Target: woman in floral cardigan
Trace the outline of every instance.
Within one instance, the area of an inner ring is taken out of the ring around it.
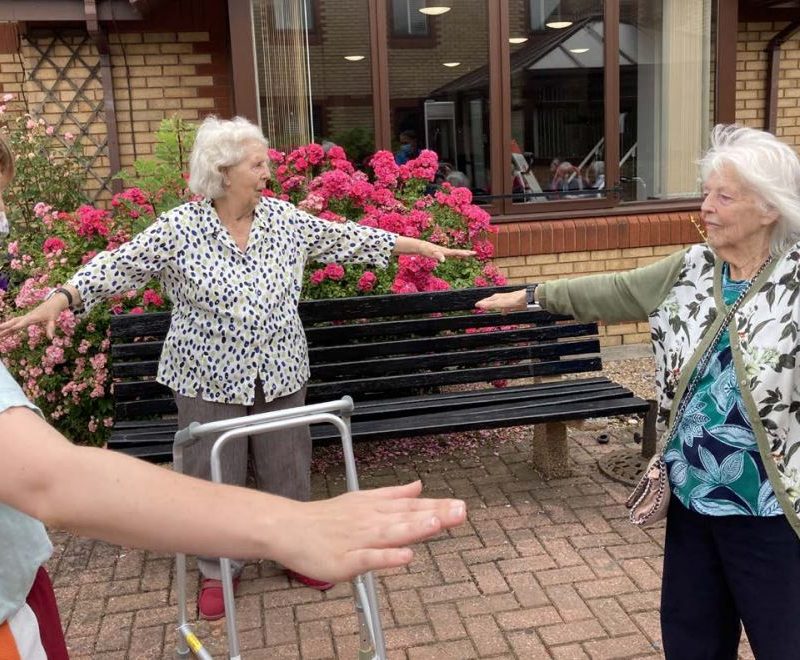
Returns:
[[[736,659],[742,622],[757,659],[783,660],[800,654],[800,481],[800,319],[800,159],[792,149],[766,132],[735,126],[718,126],[713,131],[711,148],[701,161],[704,200],[700,211],[708,242],[629,272],[549,282],[513,293],[497,294],[478,303],[479,308],[509,310],[533,304],[583,320],[649,320],[655,356],[660,426],[678,425],[665,454],[672,494],[667,522],[661,606],[662,638],[667,659]],[[680,418],[675,415],[702,354],[709,348],[728,309],[743,291],[747,291],[728,328],[722,332]]]

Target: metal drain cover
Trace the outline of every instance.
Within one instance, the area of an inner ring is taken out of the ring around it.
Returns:
[[[607,476],[616,481],[632,486],[636,485],[650,459],[642,457],[641,450],[621,449],[605,455],[603,458],[598,459],[598,468]]]

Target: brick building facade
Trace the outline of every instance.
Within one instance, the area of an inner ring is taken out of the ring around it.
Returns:
[[[212,112],[227,117],[238,111],[235,89],[237,59],[232,56],[229,8],[223,3],[184,1],[158,4],[144,20],[114,21],[106,24],[120,167],[128,168],[136,158],[152,154],[155,130],[162,119],[175,115],[195,121]],[[634,204],[595,214],[588,210],[552,217],[531,214],[500,219],[497,237],[497,262],[513,283],[619,270],[645,264],[699,239],[689,217],[700,207],[696,202],[680,210],[638,209]],[[100,73],[100,51],[80,21],[56,23],[39,20],[6,24],[0,35],[0,93],[12,93],[25,99],[29,108],[63,130],[83,136],[95,175],[87,179],[87,187],[103,199],[108,193],[102,190],[112,172],[106,143],[108,105]],[[769,62],[765,47],[788,22],[739,22],[736,38],[735,120],[758,128],[764,127],[768,102],[767,73]],[[335,69],[328,49],[323,57],[312,40],[309,54],[315,66],[328,67],[320,78],[331,88],[326,91],[340,102],[322,109],[330,122],[337,113],[354,125],[371,124],[371,110],[364,98],[372,93],[366,74],[348,81],[338,56]],[[800,36],[796,33],[780,47],[780,77],[777,84],[776,134],[800,149]],[[398,75],[410,76],[405,85],[413,93],[415,71],[424,66],[429,53],[422,49],[410,52],[390,42],[389,57],[405,62]],[[647,330],[643,325],[629,324],[605,327],[603,342],[608,345],[647,341]],[[341,56],[356,46],[368,48],[360,30],[340,42]],[[353,25],[334,26],[335,16],[322,12],[316,20],[345,34]],[[441,43],[465,39],[465,35],[440,33],[433,36]],[[475,58],[481,58],[484,47],[475,41]]]

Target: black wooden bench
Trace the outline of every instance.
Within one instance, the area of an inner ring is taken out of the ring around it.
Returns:
[[[549,430],[549,437],[534,442],[534,461],[549,477],[566,471],[566,439],[563,421],[619,415],[646,415],[650,404],[605,377],[575,377],[583,373],[602,370],[597,325],[539,311],[523,311],[504,315],[475,313],[474,302],[492,293],[519,287],[501,287],[401,295],[335,299],[301,302],[300,311],[308,339],[311,370],[307,401],[311,403],[351,395],[356,402],[352,425],[354,440],[381,439],[533,424]],[[177,428],[175,406],[170,390],[154,381],[159,357],[170,319],[168,313],[114,316],[111,321],[112,369],[114,380],[115,421],[108,447],[152,461],[170,461],[172,437]],[[335,440],[332,426],[312,427],[312,436],[317,444]],[[495,388],[490,382],[511,379],[528,380]]]

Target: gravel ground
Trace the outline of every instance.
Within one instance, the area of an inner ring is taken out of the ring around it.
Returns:
[[[466,432],[395,439],[383,442],[373,442],[357,443],[354,450],[359,468],[376,470],[394,466],[401,462],[414,461],[436,460],[457,452],[467,455],[476,455],[489,444],[498,447],[509,442],[518,442],[526,436],[524,426]],[[627,387],[642,398],[654,398],[654,362],[651,356],[641,357],[649,353],[649,348],[636,347],[625,350],[616,349],[604,355],[604,371],[580,374],[578,378],[603,375]],[[333,471],[339,471],[343,462],[341,448],[335,445],[315,448],[312,461],[312,472],[323,474]],[[620,429],[639,425],[638,418],[609,418],[607,426]]]

